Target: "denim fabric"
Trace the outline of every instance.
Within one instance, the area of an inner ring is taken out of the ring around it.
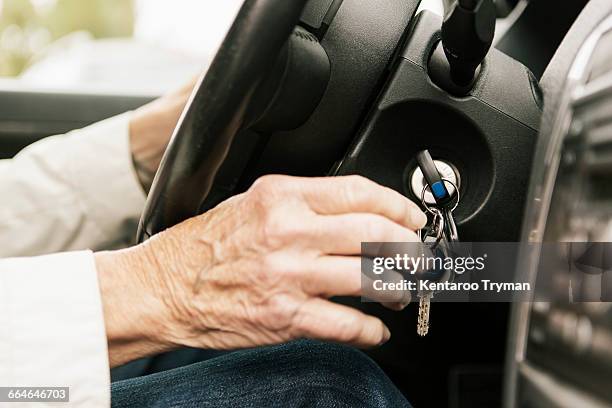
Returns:
[[[231,352],[223,351],[207,350],[188,348],[181,349],[148,358],[137,360],[111,370],[111,381],[115,382],[166,371],[208,360]]]
[[[112,385],[112,404],[113,408],[190,407],[345,407],[409,407],[408,402],[377,365],[364,354],[350,347],[311,341],[300,341],[282,345],[234,352],[203,362],[165,372],[118,382]]]

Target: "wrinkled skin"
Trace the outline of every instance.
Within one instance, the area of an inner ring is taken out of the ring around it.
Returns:
[[[141,107],[132,113],[129,126],[130,142],[130,147],[137,175],[145,191],[149,190],[164,153],[171,137],[196,83],[197,77],[192,80],[180,89],[169,93],[148,104]]]
[[[299,338],[309,338],[333,341],[364,347],[375,347],[390,339],[390,332],[381,320],[352,308],[331,302],[329,298],[335,296],[361,296],[360,242],[418,242],[416,231],[424,226],[426,218],[416,205],[394,191],[357,176],[334,178],[296,178],[285,176],[266,176],[255,183],[248,192],[232,198],[205,214],[187,221],[156,236],[144,244],[125,251],[96,254],[112,364],[116,365],[143,356],[184,346],[225,350],[280,343]],[[410,300],[393,293],[385,305],[398,311],[406,306]]]

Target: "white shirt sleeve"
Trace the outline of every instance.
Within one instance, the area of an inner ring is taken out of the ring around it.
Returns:
[[[76,252],[31,258],[0,260],[0,387],[69,387],[70,407],[107,408],[110,404],[110,378],[106,338],[95,263],[92,252]],[[19,403],[20,407],[45,407],[45,403]]]
[[[136,224],[144,206],[145,196],[134,172],[129,145],[129,113],[71,133],[46,139],[27,148],[12,160],[0,160],[0,258],[29,256],[81,249],[98,249],[124,245],[134,237]],[[35,258],[9,259],[0,260],[0,386],[47,386],[70,387],[70,406],[85,407],[108,407],[110,403],[110,383],[107,344],[95,263],[91,252],[75,252]],[[33,407],[45,406],[39,403]]]
[[[137,222],[144,206],[145,195],[134,171],[129,143],[129,124],[130,114],[128,113],[67,134],[45,139],[28,147],[13,159],[0,161],[0,258],[39,255],[64,251],[88,249],[106,249],[124,246],[134,240]]]

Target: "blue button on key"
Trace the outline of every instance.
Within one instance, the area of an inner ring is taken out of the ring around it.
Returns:
[[[448,194],[448,193],[445,186],[442,181],[438,181],[431,186],[431,189],[435,197],[435,198],[440,199],[445,198]]]

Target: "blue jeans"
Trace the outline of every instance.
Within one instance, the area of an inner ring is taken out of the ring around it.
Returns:
[[[350,347],[311,341],[299,341],[283,345],[233,352],[210,360],[184,367],[143,377],[117,382],[112,385],[112,408],[185,407],[258,407],[409,407],[408,402],[377,365],[363,353]]]

